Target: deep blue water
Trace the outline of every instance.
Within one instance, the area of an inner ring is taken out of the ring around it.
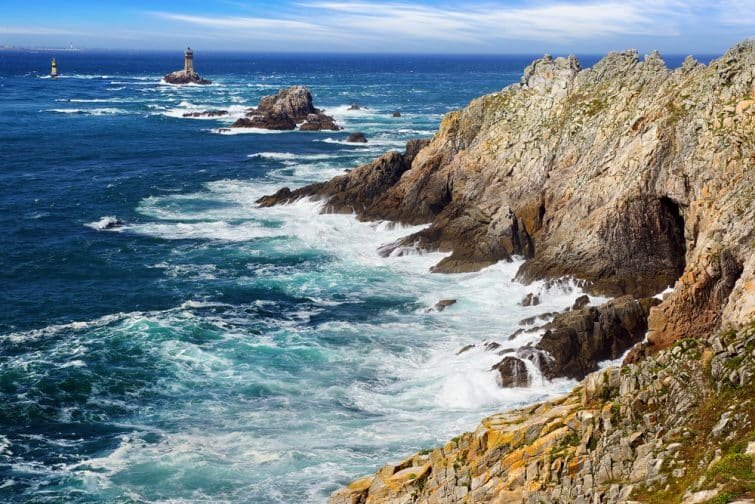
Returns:
[[[161,85],[160,76],[181,66],[181,54],[57,53],[61,79],[45,78],[51,53],[0,52],[0,479],[0,502],[317,502],[351,479],[416,450],[431,447],[477,423],[487,413],[564,391],[571,383],[546,383],[528,390],[499,390],[488,370],[496,357],[473,351],[455,355],[460,346],[510,334],[521,318],[567,305],[575,292],[544,292],[544,306],[523,308],[515,303],[534,288],[511,282],[517,264],[500,264],[478,274],[432,275],[426,271],[442,256],[431,254],[380,258],[376,247],[412,231],[382,223],[358,223],[349,216],[322,216],[312,201],[271,209],[256,209],[255,199],[278,188],[327,179],[414,138],[432,136],[443,114],[480,95],[516,82],[532,57],[382,56],[195,54],[196,69],[215,84],[204,88]],[[317,106],[334,115],[345,131],[223,134],[231,119],[183,119],[183,112],[225,107],[236,117],[263,96],[295,83],[310,86]],[[442,314],[425,310],[444,296],[460,300]],[[363,130],[370,140],[366,145],[345,144],[347,134]],[[117,216],[126,226],[107,231],[102,224]],[[355,112],[346,110],[353,101],[368,108]]]

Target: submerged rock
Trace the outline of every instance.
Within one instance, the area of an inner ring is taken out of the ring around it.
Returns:
[[[521,306],[535,306],[540,304],[540,300],[539,296],[533,293],[528,293],[525,297],[520,303]]]
[[[443,299],[439,301],[433,306],[434,310],[439,312],[443,311],[448,307],[452,305],[457,303],[457,299]]]
[[[367,143],[367,139],[365,134],[361,132],[356,132],[351,134],[347,137],[346,141],[352,143]]]
[[[299,129],[305,131],[331,130],[336,131],[340,129],[334,119],[313,106],[312,97],[309,89],[303,86],[294,86],[289,88],[280,90],[274,95],[266,96],[261,99],[257,108],[248,110],[245,117],[239,119],[230,126],[234,128],[256,128],[276,130],[293,130],[300,124]]]
[[[397,117],[401,117],[401,113],[399,111],[395,111],[392,113],[392,117],[399,118]]]

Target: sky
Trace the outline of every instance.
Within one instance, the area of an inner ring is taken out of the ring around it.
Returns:
[[[755,37],[755,0],[688,1],[670,0],[555,0],[408,1],[282,0],[277,1],[247,0],[135,0],[116,2],[105,0],[0,0],[0,46],[43,47],[63,47],[147,50],[174,50],[190,44],[195,50],[220,51],[281,52],[528,54],[596,54],[632,48],[645,52],[657,49],[666,54],[719,54],[738,41]]]

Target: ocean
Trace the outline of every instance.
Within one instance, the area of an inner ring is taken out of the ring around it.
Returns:
[[[506,346],[522,346],[537,335],[507,339],[523,318],[568,307],[580,290],[512,281],[520,262],[500,263],[475,273],[446,275],[428,273],[444,254],[426,253],[383,258],[377,248],[417,229],[384,222],[361,223],[349,215],[320,215],[321,203],[307,201],[266,209],[256,208],[255,200],[284,186],[295,187],[336,176],[414,138],[431,138],[444,113],[517,81],[533,56],[286,55],[195,53],[195,67],[213,85],[180,87],[161,84],[161,75],[182,67],[182,53],[64,52],[0,52],[0,502],[143,503],[147,502],[324,503],[330,491],[418,450],[431,448],[468,429],[490,413],[552,397],[572,388],[574,381],[536,382],[531,388],[500,389],[490,368],[501,356],[482,350],[481,341],[494,340]],[[223,129],[263,96],[292,85],[308,85],[316,103],[345,128],[338,132],[228,132]],[[183,118],[183,113],[226,108],[231,116],[217,119]],[[541,305],[524,307],[517,304],[529,292],[540,292]],[[429,310],[440,298],[459,301],[442,312]],[[346,143],[349,132],[365,132],[368,144]],[[46,76],[51,56],[57,56],[60,79]],[[584,67],[597,58],[582,57]],[[356,101],[363,109],[347,110]]]

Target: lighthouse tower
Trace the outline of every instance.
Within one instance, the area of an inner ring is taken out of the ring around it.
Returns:
[[[193,52],[190,47],[187,47],[185,54],[184,68],[184,72],[189,75],[194,73],[193,62]]]

